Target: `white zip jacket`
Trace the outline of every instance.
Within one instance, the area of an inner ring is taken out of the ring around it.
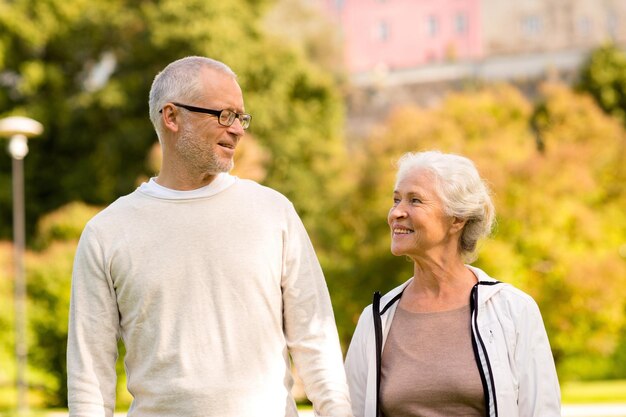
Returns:
[[[503,417],[560,417],[560,390],[552,353],[539,309],[532,297],[509,284],[499,283],[480,269],[467,266],[478,278],[479,283],[475,285],[470,302],[472,311],[471,322],[475,355],[480,356],[481,364],[479,368],[487,402],[487,415]],[[368,305],[361,315],[346,356],[345,362],[352,403],[354,417],[377,417],[377,350],[372,305]],[[389,331],[399,299],[410,280],[381,297],[380,303],[383,348]]]

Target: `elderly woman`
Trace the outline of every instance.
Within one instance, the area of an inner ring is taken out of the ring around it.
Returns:
[[[346,367],[355,417],[460,416],[539,416],[543,417],[560,416],[560,390],[550,346],[538,306],[530,296],[512,286],[495,280],[479,269],[465,264],[473,259],[478,239],[490,233],[495,215],[488,189],[470,160],[460,156],[430,151],[405,154],[400,160],[388,222],[391,232],[391,252],[397,256],[406,256],[414,262],[414,275],[408,281],[381,297],[379,293],[361,315],[346,357]]]

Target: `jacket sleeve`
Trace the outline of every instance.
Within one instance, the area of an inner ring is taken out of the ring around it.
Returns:
[[[346,357],[345,365],[352,406],[353,413],[355,417],[364,417],[365,413],[367,392],[367,380],[369,364],[367,358],[367,335],[372,331],[371,318],[371,305],[362,312],[360,317],[349,347]]]
[[[288,348],[298,372],[303,382],[305,391],[312,403],[317,416],[352,417],[342,353],[329,294],[323,274],[309,238],[301,221],[291,205],[287,214],[288,226],[284,245],[282,283],[284,327]]]
[[[555,366],[548,338],[538,306],[529,296],[524,311],[518,318],[517,346],[514,357],[516,362],[516,367],[519,373],[519,387],[518,400],[520,416],[557,417],[561,415],[560,404],[560,389]]]
[[[101,248],[93,232],[88,226],[82,234],[75,257],[72,281],[68,335],[67,360],[68,382],[68,403],[71,417],[113,417],[115,404],[117,345],[119,335],[119,316],[114,289],[111,281],[107,275]]]

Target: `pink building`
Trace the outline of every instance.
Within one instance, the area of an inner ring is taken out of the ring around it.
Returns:
[[[482,56],[480,25],[480,0],[319,0],[325,11],[341,28],[344,42],[346,65],[349,72],[353,74],[377,69],[396,70],[415,67],[427,63],[478,58]]]

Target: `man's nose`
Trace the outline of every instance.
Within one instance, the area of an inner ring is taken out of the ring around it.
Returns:
[[[239,119],[237,117],[231,126],[229,126],[229,131],[234,134],[238,136],[243,136],[245,132]]]

